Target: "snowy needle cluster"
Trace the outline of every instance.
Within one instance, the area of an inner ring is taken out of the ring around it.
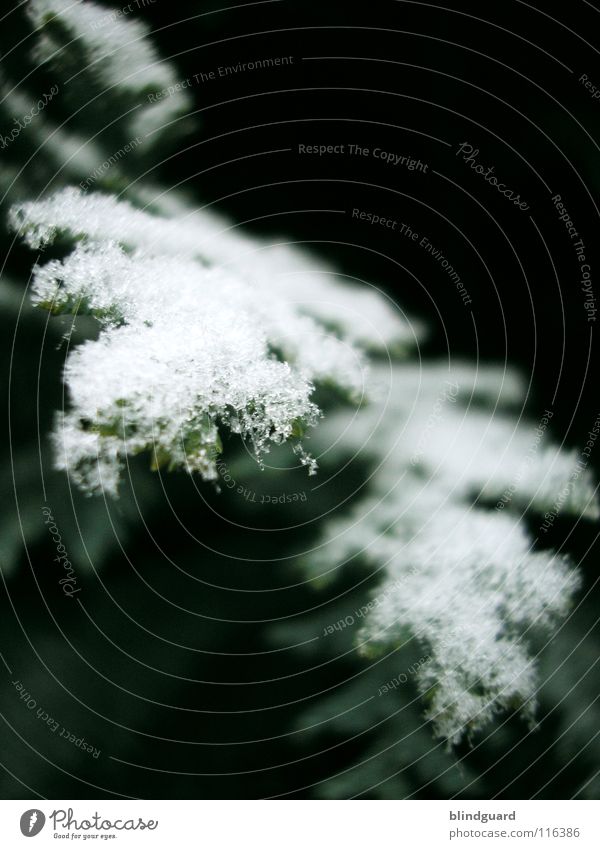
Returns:
[[[347,515],[327,523],[319,549],[304,566],[317,584],[332,580],[341,566],[364,564],[381,573],[382,580],[366,610],[358,642],[361,653],[375,657],[416,640],[431,657],[417,672],[416,681],[428,704],[428,715],[439,735],[457,743],[466,731],[476,731],[485,726],[499,709],[521,706],[531,715],[535,707],[536,669],[528,648],[528,637],[565,615],[579,580],[563,557],[536,549],[520,514],[525,508],[540,514],[549,509],[561,491],[570,493],[564,510],[596,520],[600,514],[590,471],[578,472],[578,452],[566,453],[549,444],[539,426],[521,422],[497,409],[520,403],[525,393],[517,377],[498,368],[471,369],[467,366],[412,366],[396,364],[392,370],[373,369],[372,380],[380,401],[365,407],[352,418],[342,412],[323,424],[318,438],[331,443],[341,431],[345,437],[335,447],[339,462],[361,455],[372,463],[372,473],[366,485],[367,494],[357,499]]]
[[[34,25],[40,30],[36,53],[39,58],[52,64],[70,65],[72,71],[71,84],[84,74],[93,76],[100,90],[114,92],[128,101],[127,131],[130,137],[147,136],[151,144],[155,139],[155,133],[192,104],[181,89],[158,103],[146,99],[147,94],[176,85],[178,81],[173,66],[161,60],[148,37],[149,30],[146,25],[135,19],[121,20],[110,9],[104,9],[93,3],[64,0],[32,0],[28,5],[28,13]],[[140,96],[145,99],[142,107],[138,101],[132,109],[132,100]]]
[[[48,200],[16,207],[10,219],[32,247],[40,248],[60,234],[78,241],[69,257],[34,268],[33,302],[55,313],[92,314],[103,327],[100,336],[75,348],[68,357],[65,374],[72,408],[60,421],[55,435],[61,464],[85,490],[116,493],[126,456],[149,450],[155,466],[184,467],[216,480],[216,460],[223,447],[219,427],[242,436],[258,459],[274,444],[297,439],[294,449],[312,474],[316,463],[303,449],[299,437],[316,422],[320,412],[311,398],[315,383],[330,384],[355,400],[363,395],[367,361],[360,340],[373,346],[406,339],[410,330],[375,293],[358,292],[360,314],[350,294],[345,313],[338,308],[348,291],[295,252],[249,244],[229,232],[220,238],[198,213],[168,219],[133,208],[127,201],[66,189]],[[228,268],[217,261],[225,254],[237,258]]]
[[[381,577],[357,640],[368,659],[394,652],[412,639],[421,643],[428,659],[417,667],[416,680],[437,734],[454,742],[487,724],[498,710],[520,706],[531,717],[535,702],[536,670],[529,646],[531,633],[550,626],[567,611],[579,578],[562,557],[536,548],[520,513],[552,510],[558,492],[566,492],[559,509],[598,518],[594,487],[587,470],[575,472],[578,456],[549,445],[546,427],[517,420],[506,411],[523,400],[519,379],[501,370],[399,362],[420,332],[378,290],[349,284],[333,269],[288,244],[267,244],[240,234],[224,220],[139,180],[116,197],[100,184],[86,194],[67,186],[14,206],[10,222],[32,248],[67,242],[72,253],[34,267],[32,301],[54,314],[91,315],[98,321],[99,335],[71,349],[64,370],[70,406],[59,418],[54,436],[58,463],[85,491],[116,494],[129,456],[147,451],[154,466],[180,467],[213,481],[225,436],[238,434],[259,461],[272,445],[290,441],[302,463],[315,474],[316,462],[300,441],[310,427],[313,450],[341,466],[357,456],[371,469],[361,494],[324,525],[321,543],[304,565],[315,584],[334,580],[347,569],[369,568]],[[174,71],[157,59],[139,23],[108,19],[106,9],[70,0],[33,0],[29,10],[41,32],[40,55],[53,64],[74,50],[102,86],[115,88],[123,100],[174,84]],[[171,97],[156,107],[133,111],[127,135],[151,134],[187,104]],[[314,400],[316,387],[328,387],[340,409],[324,416]],[[385,368],[373,359],[378,350],[390,358]]]

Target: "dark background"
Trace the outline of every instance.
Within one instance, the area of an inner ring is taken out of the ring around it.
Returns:
[[[212,5],[157,2],[136,14],[150,24],[161,54],[179,66],[181,78],[267,57],[294,56],[290,66],[250,71],[191,86],[198,122],[153,170],[153,180],[184,186],[196,204],[226,214],[255,234],[309,245],[351,277],[380,286],[431,330],[419,356],[509,363],[530,378],[529,413],[534,420],[551,406],[553,438],[571,447],[584,442],[599,410],[593,338],[596,324],[587,322],[575,252],[550,198],[559,192],[585,242],[594,280],[598,257],[598,153],[600,105],[577,80],[583,72],[600,85],[598,27],[600,12],[589,3],[455,2],[441,6],[417,2],[270,2],[214,11]],[[327,657],[280,648],[271,621],[281,619],[283,646],[302,641],[320,615],[332,622],[338,594],[351,593],[352,582],[318,596],[298,582],[290,561],[268,562],[302,546],[307,531],[241,534],[234,543],[250,560],[242,563],[210,552],[229,548],[230,525],[206,509],[217,497],[177,474],[161,480],[162,488],[140,467],[136,483],[142,506],[127,496],[84,521],[78,552],[84,573],[82,605],[66,607],[53,575],[41,568],[53,554],[49,540],[39,538],[5,580],[0,632],[3,653],[13,672],[52,715],[103,750],[97,761],[53,740],[23,708],[8,681],[4,690],[3,796],[91,798],[107,795],[189,798],[318,795],[329,777],[360,762],[385,726],[389,749],[356,771],[333,794],[374,796],[569,797],[586,784],[588,795],[597,792],[596,580],[595,526],[559,517],[548,541],[581,561],[586,583],[581,603],[540,664],[561,674],[546,676],[536,732],[512,716],[495,733],[447,755],[419,723],[419,705],[396,716],[353,715],[353,723],[328,722],[316,732],[296,731],[334,695],[344,704],[346,683],[363,668],[355,655]],[[12,367],[12,444],[34,437],[38,423],[25,399],[33,371],[20,366],[20,354],[41,347],[43,324],[17,334]],[[440,249],[460,275],[473,304],[466,306],[445,272],[420,248],[394,232],[351,219],[355,207],[406,222]],[[521,212],[455,156],[459,143],[467,141],[532,208]],[[65,351],[47,350],[41,400],[41,433],[48,432],[52,410],[61,406],[60,363]],[[7,479],[8,512],[42,494],[26,459]],[[428,163],[428,174],[347,153],[349,143],[409,155]],[[51,506],[63,527],[92,509],[58,479]],[[298,144],[346,144],[344,155],[300,155]],[[16,248],[8,263],[13,275],[32,262],[27,250]],[[244,505],[231,504],[225,516],[245,521]],[[4,345],[10,359],[14,331],[7,325]],[[266,527],[282,524],[280,515],[260,519]],[[402,738],[414,727],[414,739],[403,747]]]
[[[598,105],[577,79],[600,69],[596,45],[583,42],[598,24],[598,13],[588,4],[575,4],[567,17],[564,3],[548,3],[538,10],[521,3],[491,3],[481,21],[481,4],[461,2],[445,7],[414,2],[332,3],[266,3],[190,19],[192,8],[156,3],[144,11],[155,28],[155,40],[182,70],[181,78],[262,57],[294,56],[292,66],[234,74],[189,88],[203,125],[197,135],[163,166],[170,183],[184,180],[197,198],[259,232],[319,245],[349,273],[387,288],[408,312],[425,318],[432,329],[427,353],[509,361],[521,365],[532,377],[540,403],[550,403],[558,384],[555,407],[570,416],[578,401],[589,348],[589,333],[572,245],[550,199],[560,193],[588,248],[592,270],[596,261]],[[414,245],[393,232],[351,220],[353,206],[406,222],[440,248],[460,275],[474,303],[469,311],[440,268]],[[298,144],[352,143],[416,157],[429,164],[429,173],[410,172],[367,156],[298,154]],[[459,143],[467,141],[479,150],[478,162],[494,171],[531,206],[528,212],[518,210],[455,156]],[[581,400],[596,414],[591,383]],[[345,210],[345,215],[312,212],[319,209]],[[549,257],[531,216],[551,253]]]

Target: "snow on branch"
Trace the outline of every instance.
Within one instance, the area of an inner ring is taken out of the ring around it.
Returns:
[[[70,354],[64,374],[73,406],[61,419],[55,435],[60,463],[86,491],[116,491],[127,455],[150,450],[155,466],[183,467],[214,480],[220,447],[219,425],[243,436],[258,459],[274,444],[301,437],[320,415],[311,397],[315,384],[328,384],[355,401],[366,393],[366,347],[384,347],[396,338],[406,343],[410,329],[376,293],[369,291],[356,307],[346,286],[345,313],[340,307],[342,284],[310,263],[299,251],[264,248],[228,231],[220,234],[208,216],[198,213],[171,219],[137,210],[128,203],[97,194],[88,195],[69,189],[41,202],[25,204],[12,210],[11,221],[33,247],[49,243],[60,233],[78,242],[70,256],[34,268],[33,302],[55,313],[92,314],[103,327],[99,340],[86,342]],[[296,445],[302,463],[313,473],[316,462]],[[216,263],[223,254],[239,258],[226,269]]]
[[[488,724],[499,710],[519,707],[533,716],[537,678],[529,647],[533,634],[549,630],[567,613],[580,578],[564,558],[539,547],[518,514],[523,508],[543,513],[564,489],[570,496],[559,505],[564,512],[597,520],[600,513],[596,491],[589,469],[581,469],[577,452],[563,452],[549,442],[547,427],[553,413],[545,411],[537,426],[495,409],[522,403],[524,389],[515,375],[498,368],[397,364],[390,370],[373,369],[372,381],[379,386],[379,403],[364,407],[357,415],[335,414],[318,429],[316,447],[321,451],[330,445],[338,461],[352,456],[368,461],[373,469],[362,496],[356,499],[350,511],[326,524],[319,547],[304,562],[309,576],[319,584],[333,579],[338,569],[365,565],[382,576],[367,610],[357,644],[366,657],[391,652],[415,639],[428,653],[428,659],[415,675],[437,734],[455,743]]]
[[[40,30],[36,50],[39,58],[60,67],[78,55],[76,72],[70,78],[76,80],[82,75],[91,76],[108,95],[121,95],[131,100],[133,109],[131,116],[129,135],[134,138],[140,135],[148,138],[147,144],[155,143],[168,123],[189,111],[192,101],[180,88],[174,67],[160,57],[150,41],[148,25],[136,19],[115,15],[114,11],[93,2],[77,0],[29,0],[28,13],[33,24]],[[156,103],[148,99],[148,95],[163,89],[173,89],[172,95]]]

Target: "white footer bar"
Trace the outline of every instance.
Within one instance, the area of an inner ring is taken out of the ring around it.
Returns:
[[[600,849],[600,803],[595,801],[508,801],[504,802],[392,801],[168,801],[120,801],[88,800],[64,801],[0,801],[0,847],[12,847],[77,844],[94,845],[165,847],[176,849],[203,847],[207,849],[247,849],[369,849],[378,845],[395,848],[486,847],[496,849],[503,847],[553,847],[563,849]]]

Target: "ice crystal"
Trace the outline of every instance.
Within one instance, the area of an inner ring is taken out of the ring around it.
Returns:
[[[86,195],[75,189],[68,188],[42,201],[23,204],[11,212],[11,221],[32,247],[39,248],[53,241],[58,234],[100,243],[117,242],[129,250],[140,249],[151,255],[166,255],[197,260],[229,269],[259,287],[268,286],[282,298],[294,304],[297,311],[315,317],[320,325],[336,330],[349,345],[356,344],[368,349],[404,348],[412,346],[423,328],[405,318],[396,307],[378,291],[346,282],[325,262],[313,260],[309,253],[285,244],[271,244],[239,234],[225,220],[204,211],[186,208],[175,199],[168,205],[162,197],[163,206],[169,210],[170,215],[155,215],[135,207],[131,203],[98,193]]]
[[[408,327],[376,293],[361,299],[362,322],[353,334],[351,317],[355,308],[333,309],[340,300],[341,284],[295,255],[291,249],[253,250],[249,262],[240,259],[240,250],[248,247],[245,238],[225,232],[223,246],[214,227],[197,213],[187,221],[152,215],[105,196],[66,190],[47,200],[18,207],[11,217],[33,247],[48,243],[59,233],[78,239],[77,247],[63,261],[53,260],[34,270],[33,301],[55,313],[93,314],[104,328],[100,337],[72,351],[64,371],[73,409],[62,418],[55,437],[61,464],[85,490],[116,492],[127,454],[152,451],[155,465],[183,466],[210,479],[216,478],[215,461],[221,446],[217,428],[224,425],[247,440],[258,459],[270,445],[299,437],[320,415],[310,396],[316,382],[333,386],[356,400],[365,393],[366,359],[363,348],[393,341],[393,327],[399,340],[408,338]],[[297,444],[299,460],[314,473],[315,461]],[[287,278],[291,275],[307,283],[300,298]],[[216,264],[223,253],[239,258],[227,268]],[[336,312],[336,320],[320,322],[310,314],[326,316]],[[375,311],[367,320],[369,303]]]

